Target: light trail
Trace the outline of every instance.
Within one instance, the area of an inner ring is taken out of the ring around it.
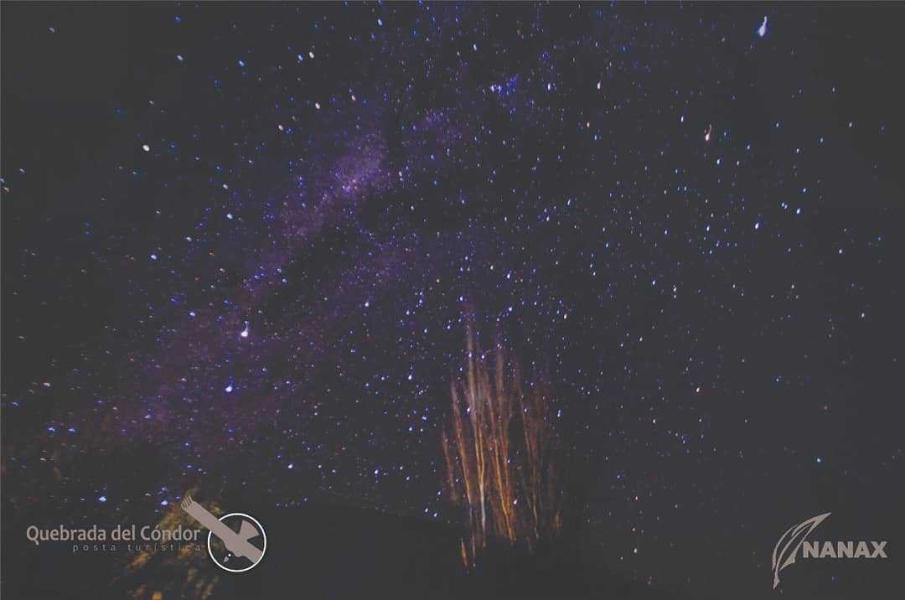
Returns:
[[[533,384],[523,388],[520,370],[499,346],[492,359],[486,359],[479,350],[470,328],[466,341],[467,361],[464,377],[451,382],[451,410],[449,424],[441,436],[446,468],[446,487],[451,501],[462,509],[466,534],[461,541],[460,553],[466,568],[476,566],[481,554],[493,540],[502,540],[513,546],[522,545],[532,551],[541,540],[553,538],[560,529],[562,521],[560,492],[556,472],[557,440],[550,418],[551,398],[543,385]]]

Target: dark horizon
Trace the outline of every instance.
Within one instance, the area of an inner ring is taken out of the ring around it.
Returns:
[[[84,582],[118,595],[127,559],[121,554],[86,557],[31,547],[24,532],[29,525],[155,523],[169,518],[189,490],[226,512],[275,515],[258,581],[265,594],[306,575],[287,539],[325,515],[362,524],[342,529],[351,548],[372,526],[383,564],[423,560],[448,578],[437,594],[477,594],[494,579],[470,578],[443,561],[458,554],[464,511],[449,494],[441,434],[452,426],[450,385],[466,375],[468,328],[489,357],[500,347],[525,386],[545,390],[545,424],[564,452],[556,458],[569,528],[547,558],[513,558],[517,577],[572,585],[576,594],[663,598],[859,598],[902,594],[903,414],[902,360],[903,134],[900,47],[903,4],[820,5],[390,4],[80,4],[2,3],[2,584],[4,597],[68,597],[52,573],[93,565]],[[781,590],[772,590],[771,552],[785,529],[827,511],[816,540],[887,540],[888,560],[800,561],[782,572]],[[362,562],[337,560],[313,575],[327,594],[333,569],[353,579]],[[183,567],[168,565],[144,576],[152,587]],[[241,597],[251,590],[220,580],[222,597]],[[397,597],[432,593],[426,586],[396,589]],[[317,558],[317,539],[297,551]]]

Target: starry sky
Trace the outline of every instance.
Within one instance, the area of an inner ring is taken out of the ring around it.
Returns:
[[[462,368],[466,325],[473,322],[485,348],[499,339],[529,372],[542,373],[556,392],[556,425],[573,454],[584,527],[613,570],[701,597],[725,597],[743,582],[755,598],[769,591],[771,547],[788,525],[830,510],[841,537],[898,536],[903,496],[901,261],[903,209],[901,88],[897,83],[900,6],[543,5],[365,4],[236,6],[180,4],[83,6],[3,4],[2,124],[3,450],[4,522],[162,513],[192,485],[264,489],[274,507],[337,501],[440,523],[453,517],[443,496],[440,433],[448,417],[450,378]],[[814,597],[847,597],[856,579],[880,570],[823,571]]]

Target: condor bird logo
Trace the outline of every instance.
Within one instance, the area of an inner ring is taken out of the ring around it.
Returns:
[[[187,494],[180,504],[184,511],[209,530],[208,539],[208,553],[215,564],[224,570],[234,573],[246,572],[258,564],[263,557],[267,546],[267,537],[261,524],[253,517],[244,513],[230,513],[217,518]],[[257,543],[251,543],[252,538]]]

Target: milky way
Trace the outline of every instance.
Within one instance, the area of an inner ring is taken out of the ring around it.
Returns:
[[[899,269],[903,191],[896,155],[903,133],[898,100],[883,91],[887,51],[878,30],[893,10],[835,11],[793,7],[388,5],[238,7],[171,5],[69,9],[7,7],[3,81],[4,507],[8,514],[163,511],[193,485],[263,486],[278,507],[331,498],[434,521],[451,518],[444,499],[440,437],[448,411],[450,379],[463,368],[467,323],[474,323],[486,348],[497,340],[556,390],[556,423],[580,463],[583,518],[617,570],[702,591],[767,576],[770,544],[790,522],[831,509],[861,525],[899,513],[902,469],[899,309],[904,293]],[[132,452],[148,458],[140,476],[116,460]]]

